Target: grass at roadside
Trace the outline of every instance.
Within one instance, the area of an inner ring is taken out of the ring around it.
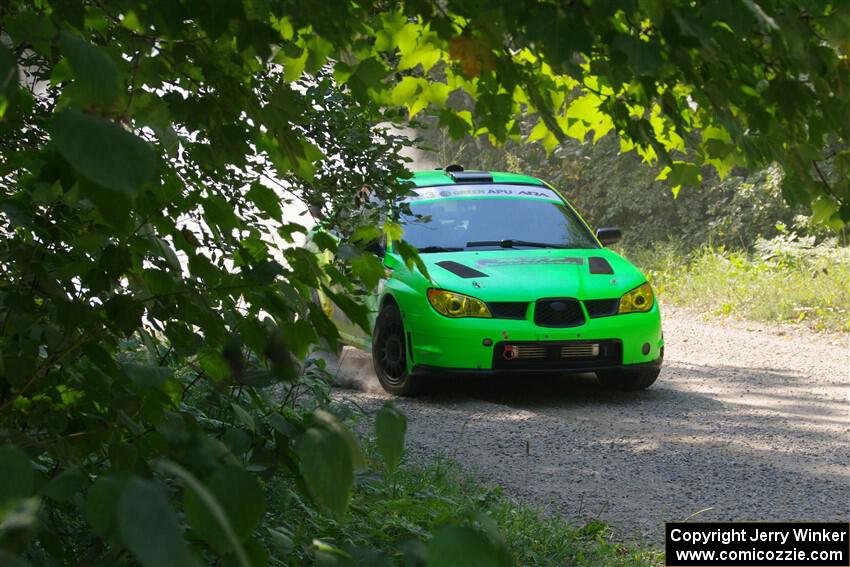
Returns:
[[[811,241],[780,238],[759,242],[752,253],[707,247],[685,254],[670,246],[661,246],[648,250],[627,250],[625,255],[646,273],[660,298],[674,304],[694,308],[717,315],[732,315],[759,321],[802,323],[817,330],[850,332],[850,248],[826,244],[816,246]]]
[[[318,538],[324,544],[343,549],[355,556],[363,552],[356,549],[376,548],[392,558],[392,563],[405,565],[404,550],[410,550],[437,528],[446,525],[476,525],[483,530],[497,533],[510,551],[517,565],[599,565],[644,566],[661,565],[660,550],[625,546],[609,542],[607,526],[596,521],[578,529],[555,517],[547,517],[535,509],[508,499],[498,488],[485,487],[450,463],[438,460],[425,467],[405,466],[387,478],[374,467],[358,477],[349,511],[341,522],[316,513],[313,508],[303,503],[288,481],[279,479],[273,488],[274,514],[279,514],[282,521],[296,528],[288,533],[292,541],[291,553],[269,564],[295,565],[304,563],[317,549],[312,538]],[[375,558],[361,557],[361,564],[377,564]]]

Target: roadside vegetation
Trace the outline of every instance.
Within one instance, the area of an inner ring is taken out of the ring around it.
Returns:
[[[318,556],[319,563],[377,565],[403,564],[416,565],[416,558],[428,555],[428,546],[420,540],[429,533],[446,535],[446,526],[460,534],[471,526],[495,543],[494,549],[507,552],[518,565],[629,566],[654,566],[663,564],[663,556],[658,549],[637,544],[611,543],[611,528],[596,520],[579,527],[557,516],[546,516],[534,507],[516,501],[503,494],[498,487],[485,487],[453,462],[437,459],[427,464],[407,464],[389,474],[379,458],[367,458],[367,470],[357,476],[348,515],[341,521],[316,513],[312,506],[304,501],[292,482],[279,477],[271,486],[270,525],[281,522],[286,526],[272,535],[280,550],[270,565],[300,565],[312,556]],[[472,565],[476,559],[457,546],[446,561],[434,565]],[[374,445],[368,455],[375,457]],[[494,557],[492,564],[500,563]]]
[[[686,306],[711,315],[739,317],[758,321],[801,324],[818,331],[843,332],[850,330],[850,248],[836,246],[833,240],[814,245],[813,238],[776,237],[770,240],[758,240],[753,252],[706,246],[686,253],[670,245],[643,250],[626,251],[626,255],[644,270],[662,300],[677,305]]]

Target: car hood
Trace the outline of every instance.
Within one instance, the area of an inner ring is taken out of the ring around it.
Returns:
[[[608,249],[505,249],[497,250],[420,254],[436,287],[462,293],[488,301],[531,301],[547,297],[572,297],[582,299],[598,299],[618,297],[647,281],[642,273],[629,262]]]

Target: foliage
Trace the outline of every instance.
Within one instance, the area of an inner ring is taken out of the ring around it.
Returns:
[[[419,544],[423,537],[443,526],[463,527],[478,526],[486,537],[498,538],[520,565],[577,565],[646,566],[662,564],[660,553],[651,549],[612,543],[610,527],[593,520],[579,528],[555,517],[547,517],[534,508],[514,501],[502,494],[501,489],[482,486],[455,464],[438,459],[425,466],[406,464],[387,476],[379,474],[381,467],[367,458],[371,465],[357,477],[349,514],[342,522],[315,513],[289,481],[277,479],[271,487],[271,525],[285,524],[285,551],[274,558],[269,565],[299,565],[318,552],[336,557],[342,554],[376,565],[375,546],[393,563],[403,563],[413,556],[427,555],[436,546]],[[367,455],[375,455],[375,450],[370,446]],[[452,565],[465,564],[455,560]]]
[[[453,134],[486,134],[498,142],[519,135],[516,116],[533,113],[537,121],[528,139],[541,140],[549,151],[566,138],[597,140],[611,131],[619,136],[623,150],[635,149],[648,163],[660,160],[672,188],[699,183],[702,165],[713,167],[723,178],[736,166],[782,162],[786,172],[783,193],[793,203],[810,205],[817,216],[834,224],[850,218],[847,144],[850,77],[846,39],[850,30],[850,9],[844,3],[824,3],[814,0],[714,0],[696,5],[683,1],[588,2],[566,7],[543,2],[415,2],[381,4],[381,10],[340,0],[309,10],[295,0],[254,4],[232,3],[228,9],[206,11],[193,22],[192,5],[115,3],[108,12],[83,2],[52,11],[50,2],[34,2],[29,10],[11,9],[6,26],[14,49],[3,48],[0,97],[13,122],[32,118],[32,93],[17,90],[10,68],[16,59],[26,66],[46,50],[64,24],[108,39],[111,22],[120,24],[122,42],[112,47],[113,58],[99,56],[71,33],[63,32],[61,46],[69,55],[58,71],[42,68],[52,83],[61,83],[75,68],[80,80],[69,99],[104,111],[122,97],[122,71],[132,70],[132,86],[147,85],[147,75],[173,71],[177,66],[150,65],[150,61],[168,61],[171,48],[185,72],[173,86],[182,88],[215,82],[220,74],[258,73],[268,61],[283,64],[283,80],[292,81],[331,62],[336,81],[346,84],[357,99],[406,109],[412,119],[425,110],[436,113]],[[277,125],[256,140],[284,172],[309,170],[310,148],[288,143],[279,148],[281,134],[292,134],[287,113],[298,109],[284,97],[268,101],[278,107]],[[150,103],[140,120],[133,105],[112,115],[147,123],[174,146],[168,127],[169,99],[165,105]],[[237,81],[226,81],[223,90],[208,90],[193,115],[205,114],[219,97],[239,94],[248,110],[256,104]],[[208,143],[221,141],[236,160],[244,148],[227,134],[234,122],[217,122]],[[459,90],[475,103],[472,113],[449,104],[449,95]],[[247,118],[261,123],[258,116],[246,109]],[[52,17],[39,20],[39,8]]]
[[[508,143],[503,147],[495,147],[485,138],[468,137],[453,141],[445,129],[431,128],[420,131],[423,146],[431,150],[421,155],[440,163],[459,163],[482,169],[514,171],[539,177],[552,183],[565,194],[593,227],[615,226],[624,230],[626,242],[633,247],[646,247],[667,241],[676,242],[684,249],[699,248],[707,244],[750,249],[760,237],[769,238],[779,234],[778,226],[794,226],[799,232],[824,238],[835,232],[805,215],[803,207],[789,207],[780,197],[780,185],[784,174],[777,163],[749,174],[741,167],[722,180],[706,169],[699,190],[682,190],[675,196],[656,179],[661,167],[649,167],[633,154],[620,152],[618,140],[609,133],[593,146],[568,139],[547,155],[541,143]],[[523,132],[531,127],[523,121]]]
[[[307,355],[314,343],[336,344],[337,332],[310,294],[322,282],[340,289],[340,306],[353,320],[365,318],[364,308],[346,297],[374,284],[371,256],[355,244],[316,239],[326,247],[345,246],[344,262],[320,267],[314,255],[289,244],[308,231],[301,216],[310,208],[327,219],[326,227],[371,225],[370,217],[342,219],[362,186],[387,200],[404,189],[397,180],[405,177],[400,138],[373,126],[385,116],[373,103],[358,101],[323,72],[324,58],[309,65],[310,77],[289,81],[269,58],[283,40],[270,15],[221,12],[198,14],[198,20],[183,26],[187,8],[167,2],[146,5],[36,2],[3,4],[1,41],[12,48],[21,72],[21,88],[4,89],[0,149],[0,444],[19,447],[0,453],[0,469],[15,479],[1,505],[0,547],[40,565],[134,560],[145,565],[180,564],[219,557],[242,564],[262,564],[263,548],[252,538],[266,507],[262,480],[281,473],[298,477],[317,505],[342,514],[347,504],[357,451],[348,431],[330,415],[314,410],[325,403],[326,379]],[[317,455],[332,463],[340,474],[319,485],[313,473]],[[269,392],[282,384],[281,400]]]
[[[757,241],[754,253],[730,250],[720,247],[705,247],[686,254],[668,245],[647,250],[627,249],[627,256],[644,268],[661,299],[676,304],[690,306],[713,314],[739,316],[750,319],[777,322],[802,323],[817,330],[836,331],[850,331],[850,307],[847,302],[848,282],[850,278],[850,247],[836,247],[833,240],[816,245],[814,237],[799,237],[792,233],[785,233],[773,239]]]
[[[850,101],[845,95],[850,81],[846,40],[850,17],[848,6],[810,1],[751,1],[665,2],[636,0],[624,2],[589,2],[565,6],[541,2],[448,2],[443,18],[420,17],[420,29],[398,18],[396,39],[401,50],[400,68],[419,61],[423,43],[445,49],[445,90],[418,77],[406,78],[392,91],[394,103],[405,103],[412,115],[460,85],[475,105],[472,113],[447,106],[440,113],[440,122],[455,136],[467,133],[486,134],[498,142],[521,134],[516,117],[529,112],[537,117],[528,139],[541,141],[548,151],[569,138],[595,141],[611,131],[620,137],[622,150],[635,150],[646,161],[664,166],[658,178],[667,180],[675,193],[681,186],[694,186],[701,182],[703,165],[713,168],[722,179],[738,165],[761,166],[780,161],[786,171],[782,191],[790,203],[809,205],[819,220],[837,225],[850,219],[847,142],[850,126],[845,119]],[[410,13],[423,10],[418,3],[411,3]]]
[[[619,135],[622,150],[635,150],[646,161],[664,166],[658,178],[667,180],[675,193],[681,186],[696,186],[703,178],[703,166],[713,168],[722,179],[738,166],[764,166],[780,161],[785,171],[782,193],[790,203],[809,206],[817,219],[838,226],[850,219],[850,154],[847,149],[850,72],[846,40],[850,26],[850,10],[845,4],[781,0],[751,1],[666,2],[633,0],[625,2],[588,2],[564,6],[543,2],[448,2],[439,6],[417,2],[404,4],[412,22],[390,11],[383,14],[374,49],[399,46],[398,70],[415,69],[392,89],[388,102],[405,105],[412,117],[430,104],[440,107],[439,120],[453,135],[488,134],[495,142],[522,135],[516,117],[532,113],[537,120],[527,139],[541,141],[548,151],[568,138],[596,141],[609,132]],[[449,94],[460,87],[474,105],[472,112],[450,104]],[[362,54],[361,65],[374,53],[362,47]],[[421,63],[423,75],[415,71]]]
[[[256,537],[263,483],[277,474],[290,475],[316,508],[340,517],[346,509],[361,456],[349,432],[325,408],[321,371],[306,355],[316,342],[336,346],[337,333],[310,295],[315,287],[340,286],[333,299],[353,322],[367,320],[356,296],[375,282],[379,262],[363,249],[376,237],[374,198],[390,200],[405,192],[401,139],[373,125],[433,111],[454,134],[485,133],[498,142],[516,134],[516,114],[537,116],[530,139],[584,138],[614,132],[647,160],[660,159],[672,186],[696,182],[705,163],[723,173],[735,164],[784,160],[786,197],[810,204],[825,221],[847,220],[847,128],[846,8],[812,0],[709,2],[586,2],[567,7],[541,2],[311,2],[284,0],[199,3],[188,0],[12,0],[0,4],[0,379],[0,470],[16,480],[3,496],[0,535],[4,564],[21,554],[37,564],[116,562],[217,561],[264,564],[267,548]],[[311,252],[291,245],[303,232],[308,209],[344,238],[340,241],[316,232],[316,247],[335,253],[338,262],[320,266]],[[475,104],[471,113],[449,107],[449,93],[463,91]],[[235,502],[221,487],[234,483],[246,497]],[[481,536],[449,529],[444,537],[463,535],[481,544]],[[395,463],[397,441],[387,441],[385,454]],[[391,221],[383,226],[397,239],[399,229]]]

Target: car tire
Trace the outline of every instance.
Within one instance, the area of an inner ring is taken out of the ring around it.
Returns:
[[[374,370],[383,388],[389,393],[399,396],[413,396],[423,393],[421,378],[411,375],[407,367],[407,358],[406,354],[407,342],[401,313],[398,307],[392,303],[388,303],[380,311],[377,318],[372,339],[372,355]]]
[[[656,381],[661,369],[660,367],[644,367],[646,368],[602,371],[597,371],[596,374],[598,380],[604,387],[615,390],[626,391],[638,391],[648,388]]]

